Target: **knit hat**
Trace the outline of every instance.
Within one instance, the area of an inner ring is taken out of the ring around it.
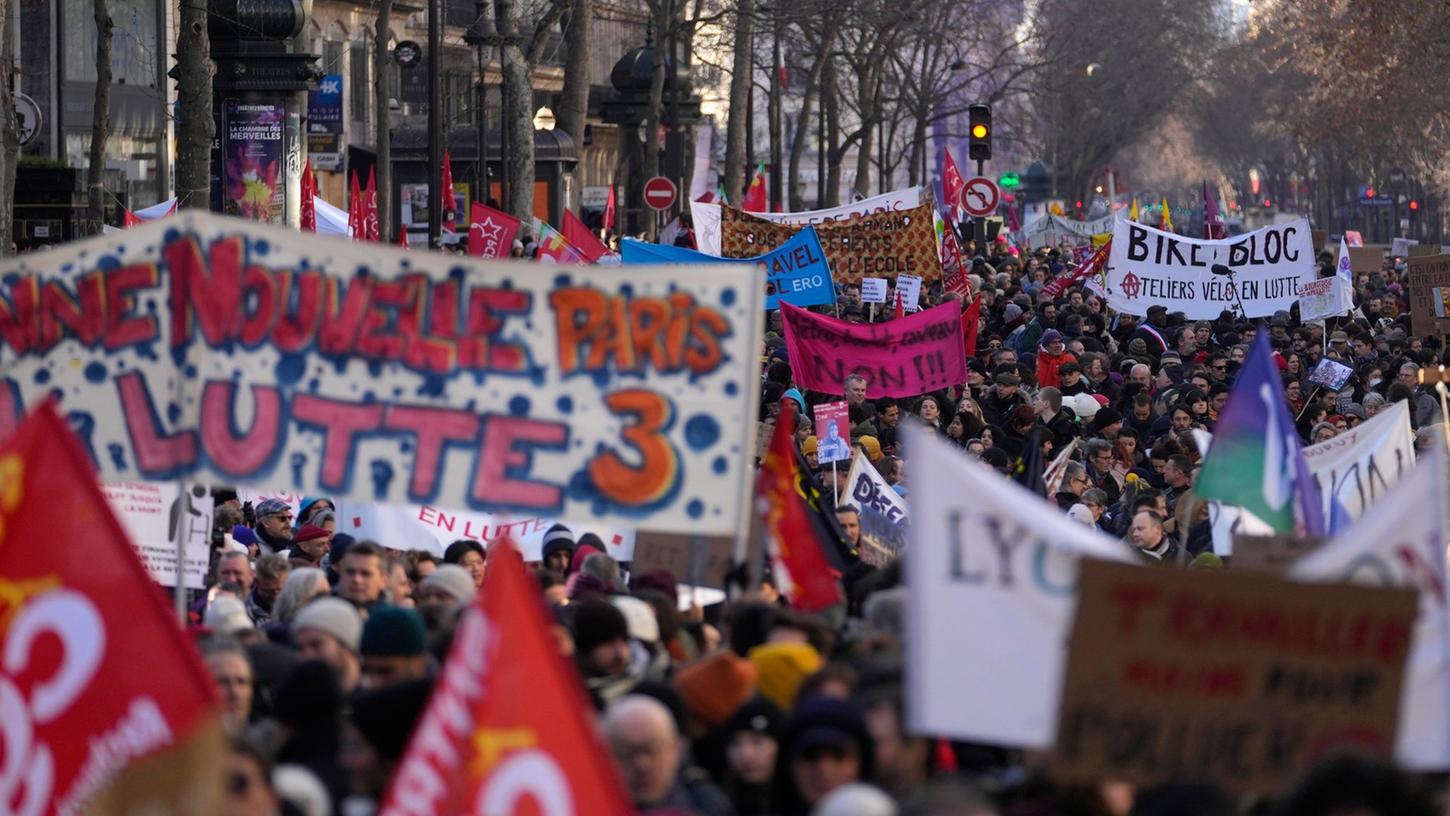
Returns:
[[[860,713],[851,704],[836,698],[820,696],[807,699],[790,715],[781,747],[781,755],[792,759],[812,748],[855,743],[860,751],[863,765],[862,778],[870,778],[874,764],[870,737]]]
[[[1071,520],[1090,526],[1094,525],[1095,521],[1092,515],[1092,511],[1085,504],[1078,502],[1069,507],[1066,515]]]
[[[1023,311],[1021,307],[1014,303],[1008,303],[1004,309],[1004,320],[1009,323],[1016,320],[1021,317]]]
[[[898,809],[893,799],[881,789],[869,784],[858,782],[853,782],[837,787],[819,800],[812,811],[812,816],[897,816]]]
[[[307,524],[298,529],[293,536],[293,543],[301,543],[328,537],[331,533],[319,526],[312,524]]]
[[[576,573],[581,569],[585,560],[592,554],[605,552],[602,543],[596,534],[587,533],[579,538],[569,568],[570,573]]]
[[[255,507],[254,512],[255,517],[259,520],[265,517],[281,513],[291,513],[290,507],[287,503],[275,498],[270,498],[261,500]]]
[[[315,629],[333,637],[345,647],[355,653],[359,651],[362,628],[362,621],[356,609],[347,601],[334,597],[322,597],[309,602],[297,615],[292,622],[291,629],[294,633],[303,629]]]
[[[1093,419],[1102,409],[1102,405],[1089,393],[1080,393],[1071,397],[1072,402],[1070,406],[1078,417],[1084,420]]]
[[[660,638],[659,626],[653,608],[644,600],[629,595],[615,595],[609,599],[623,615],[626,621],[629,637],[648,643],[658,642]]]
[[[426,634],[422,618],[416,611],[393,606],[377,606],[371,610],[362,630],[359,651],[362,655],[393,656],[412,657],[426,652]]]
[[[592,599],[575,604],[573,608],[573,630],[576,650],[585,654],[597,646],[630,637],[629,627],[623,612],[613,604],[604,600]]]
[[[803,396],[799,389],[793,387],[785,390],[781,398],[782,400],[787,399],[793,399],[796,403],[797,413],[804,413],[806,409],[805,401]]]
[[[438,588],[449,594],[458,601],[466,603],[474,598],[475,588],[471,575],[462,567],[455,564],[440,564],[434,572],[421,581],[421,588]]]
[[[750,731],[767,735],[779,741],[783,730],[785,716],[777,706],[764,697],[757,695],[747,700],[730,715],[721,729],[723,737],[727,740],[736,733],[743,731]]]
[[[395,761],[402,756],[412,732],[426,707],[433,684],[431,679],[419,679],[392,684],[360,695],[351,704],[350,719],[364,738],[382,758]]]
[[[319,660],[310,660],[297,664],[278,686],[272,711],[279,721],[292,727],[297,731],[306,732],[308,728],[326,723],[336,723],[341,715],[344,697],[336,671],[328,664]]]
[[[1101,408],[1093,417],[1092,426],[1095,431],[1101,431],[1111,425],[1122,421],[1122,415],[1114,408],[1110,406]]]
[[[875,436],[869,435],[863,435],[856,441],[864,450],[869,460],[873,463],[877,462],[883,457],[879,440]]]
[[[235,541],[245,547],[249,547],[258,543],[258,539],[254,530],[244,525],[235,525],[232,530],[232,536]]]
[[[669,569],[661,567],[634,573],[630,576],[629,587],[630,591],[637,594],[645,590],[654,590],[662,593],[670,598],[672,604],[678,605],[678,582],[675,576]]]
[[[1063,338],[1061,333],[1054,329],[1049,329],[1043,333],[1040,339],[1039,347],[1044,348],[1053,343],[1058,342],[1062,342]]]
[[[576,545],[571,530],[562,524],[556,523],[547,530],[542,541],[542,559],[546,561],[551,553],[558,552],[569,552],[571,560]]]
[[[802,454],[807,455],[818,452],[819,443],[817,438],[813,435],[807,437],[802,444]]]
[[[230,635],[254,628],[243,603],[230,595],[224,595],[216,598],[208,605],[203,616],[203,625],[217,634]]]
[[[748,655],[749,660],[755,665],[757,673],[757,686],[760,693],[783,710],[790,710],[794,705],[799,686],[805,677],[819,670],[823,662],[818,652],[810,645],[794,643],[768,643],[753,648]]]
[[[727,649],[700,659],[684,667],[675,675],[674,682],[684,699],[687,708],[702,721],[712,727],[721,725],[744,703],[754,694],[757,675],[755,664]]]

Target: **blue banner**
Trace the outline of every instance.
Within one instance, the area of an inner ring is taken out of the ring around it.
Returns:
[[[799,307],[833,304],[835,300],[835,290],[829,267],[815,228],[807,226],[778,248],[766,254],[747,259],[726,259],[686,248],[648,243],[627,238],[622,241],[621,250],[622,264],[677,264],[754,263],[764,265],[766,272],[766,309],[777,309],[781,300]]]
[[[329,74],[322,77],[316,90],[309,92],[307,134],[309,155],[318,169],[335,169],[340,166],[343,156],[343,111],[342,94],[343,78],[341,74]]]

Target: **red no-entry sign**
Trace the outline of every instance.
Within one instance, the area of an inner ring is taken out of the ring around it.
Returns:
[[[661,176],[657,176],[648,180],[644,185],[643,192],[646,205],[652,209],[659,211],[667,210],[674,205],[678,193],[676,185],[668,178]]]

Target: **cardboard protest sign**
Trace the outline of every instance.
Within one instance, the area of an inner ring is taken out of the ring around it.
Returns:
[[[666,569],[672,573],[678,583],[695,587],[723,589],[730,569],[733,552],[733,539],[726,537],[702,537],[668,533],[641,533],[636,543],[630,565],[631,573],[638,574],[655,569]]]
[[[906,716],[912,733],[1012,746],[1043,748],[1051,745],[1076,594],[1078,564],[1085,557],[1129,561],[1127,546],[1067,519],[1063,513],[950,444],[915,427],[905,427],[906,454],[916,472],[931,475],[913,483],[911,522],[904,564],[907,592],[905,688]]]
[[[723,259],[684,247],[656,244],[625,238],[621,245],[621,260],[625,265],[754,263],[763,267],[765,274],[766,310],[776,309],[781,299],[799,306],[825,305],[835,303],[835,289],[819,240],[813,228],[806,227],[784,245],[757,257],[735,261]]]
[[[163,586],[176,586],[177,535],[185,538],[183,578],[186,589],[203,589],[210,562],[213,503],[209,488],[203,485],[189,485],[185,491],[175,482],[156,483],[114,483],[101,485],[101,490],[112,510],[125,529],[135,550],[154,581]]]
[[[1288,310],[1297,299],[1300,288],[1316,279],[1315,258],[1307,220],[1302,218],[1221,240],[1206,240],[1183,237],[1119,218],[1114,229],[1106,287],[1110,306],[1128,314],[1145,315],[1149,306],[1164,305],[1171,312],[1183,312],[1189,320],[1212,319],[1241,303],[1249,318],[1268,316],[1279,310]],[[1232,278],[1214,273],[1213,266],[1225,266],[1234,273]]]
[[[893,489],[870,462],[863,450],[858,450],[847,478],[847,487],[840,500],[840,505],[856,507],[860,513],[861,531],[860,558],[867,563],[880,567],[895,559],[905,548],[908,520],[906,499]]]
[[[1120,780],[1148,784],[1188,778],[1210,780],[1242,794],[1278,791],[1325,753],[1340,745],[1389,757],[1394,743],[1402,683],[1417,603],[1414,592],[1398,589],[1297,584],[1264,574],[1136,568],[1090,560],[1081,565],[1077,611],[1073,626],[1053,757],[1056,773],[1068,781]]]
[[[896,285],[905,312],[911,312],[918,311],[922,284],[922,278],[912,275],[902,274],[897,276]]]
[[[1442,245],[1430,244],[1418,244],[1410,248],[1409,253],[1409,257],[1415,257],[1430,256],[1444,253],[1444,249]]]
[[[1335,582],[1410,588],[1418,593],[1418,608],[1401,700],[1398,736],[1394,749],[1397,762],[1415,771],[1442,771],[1450,767],[1450,622],[1445,583],[1445,542],[1450,539],[1450,522],[1447,518],[1446,457],[1444,446],[1434,444],[1412,477],[1402,481],[1359,520],[1328,543],[1299,559],[1289,569],[1289,577],[1302,581]]]
[[[860,215],[915,208],[931,197],[923,195],[922,187],[910,187],[867,198],[838,207],[819,210],[783,213],[751,212],[753,216],[776,223],[803,225],[845,220]],[[722,208],[719,203],[692,201],[690,206],[697,246],[701,252],[717,256],[721,255],[721,234]]]
[[[1384,257],[1383,251],[1377,247],[1367,247],[1350,244],[1348,250],[1352,272],[1358,273],[1362,272],[1371,273],[1380,271]]]
[[[843,401],[833,403],[817,405],[814,410],[815,430],[818,447],[818,463],[825,464],[849,459],[851,454],[849,412],[847,403]]]
[[[828,393],[840,393],[846,375],[858,372],[866,378],[869,398],[914,396],[966,381],[966,366],[962,335],[962,314],[954,301],[900,319],[874,324],[855,324],[819,315],[786,304],[782,306],[783,328],[795,381],[800,388]]]
[[[1309,375],[1307,379],[1309,384],[1331,391],[1341,391],[1355,372],[1350,366],[1328,358],[1322,358]]]
[[[1311,242],[1316,252],[1326,250],[1327,231],[1318,229],[1311,229]]]
[[[18,409],[56,394],[107,481],[168,481],[180,477],[231,484],[284,485],[300,492],[331,497],[634,524],[706,534],[734,532],[745,501],[746,463],[731,447],[752,448],[758,378],[753,371],[764,314],[756,271],[747,266],[711,266],[709,274],[668,266],[551,271],[328,239],[190,210],[156,223],[4,262],[0,345],[9,360],[0,429],[13,428]]]
[[[917,207],[856,216],[843,220],[814,224],[833,276],[838,283],[858,284],[863,277],[871,276],[892,278],[901,273],[917,275],[930,282],[941,277],[941,266],[933,220],[933,207],[925,204]],[[749,258],[782,246],[802,229],[801,225],[776,223],[726,206],[722,211],[721,256],[728,258]]]
[[[1450,331],[1450,310],[1445,307],[1450,298],[1450,255],[1439,255],[1412,257],[1407,262],[1407,280],[1412,330],[1413,334],[1421,337],[1433,334],[1444,334]]]
[[[1286,534],[1254,535],[1240,534],[1235,535],[1231,568],[1236,571],[1253,570],[1281,574],[1298,559],[1316,549],[1324,543],[1323,538]]]

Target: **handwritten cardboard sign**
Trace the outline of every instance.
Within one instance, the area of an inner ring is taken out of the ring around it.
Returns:
[[[1316,549],[1324,543],[1324,539],[1316,537],[1288,535],[1257,535],[1235,534],[1231,567],[1235,570],[1255,570],[1279,574],[1283,573],[1298,558]]]
[[[916,275],[929,282],[941,277],[942,272],[931,204],[911,208],[872,213],[814,225],[834,279],[840,283],[858,284],[864,276],[895,278],[900,272]],[[783,245],[802,229],[800,225],[777,223],[726,206],[722,209],[721,256],[728,258],[751,258]]]
[[[1335,747],[1350,747],[1388,757],[1395,743],[1401,684],[1418,606],[1418,595],[1408,590],[1292,583],[1266,574],[1188,572],[1085,561],[1080,572],[1079,594],[1060,709],[1054,761],[1064,779],[1097,782],[1112,778],[1147,784],[1185,778],[1206,779],[1243,793],[1280,790],[1289,780]]]
[[[755,268],[720,264],[706,274],[681,266],[549,269],[336,240],[189,210],[159,222],[0,263],[0,359],[0,433],[13,428],[20,411],[54,395],[107,481],[205,481],[272,486],[336,498],[620,524],[705,534],[729,534],[741,525],[748,452],[757,417],[755,364],[765,297]]]
[[[1383,250],[1377,246],[1363,247],[1350,244],[1348,249],[1352,272],[1358,273],[1362,272],[1371,273],[1380,271],[1384,255]]]
[[[635,543],[630,571],[635,574],[661,568],[669,569],[678,583],[723,590],[731,564],[733,541],[728,537],[701,537],[664,533],[640,533]]]
[[[1450,332],[1450,255],[1439,255],[1410,257],[1407,262],[1407,279],[1412,331],[1416,337]]]

